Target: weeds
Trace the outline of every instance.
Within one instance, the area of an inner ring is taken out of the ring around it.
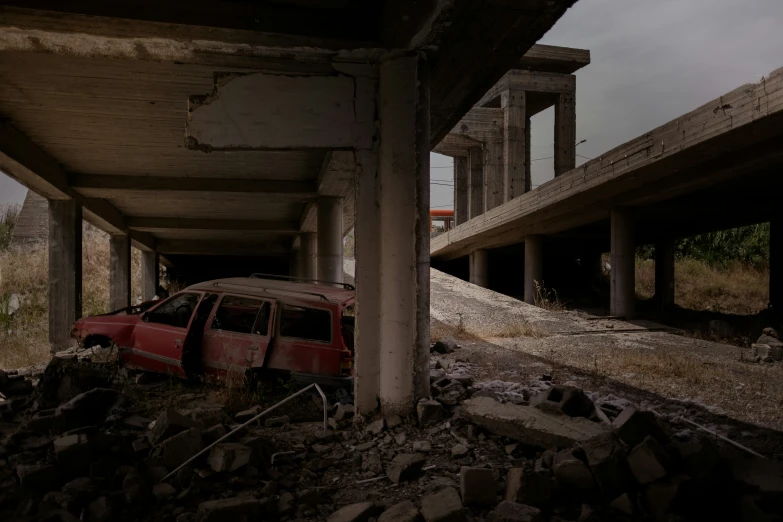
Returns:
[[[538,339],[550,336],[548,332],[539,328],[527,320],[522,319],[503,326],[499,331],[495,333],[494,337],[506,338],[529,337]]]
[[[543,283],[536,280],[535,282],[534,301],[535,306],[552,311],[562,311],[566,309],[566,306],[560,301],[556,290],[546,288]]]

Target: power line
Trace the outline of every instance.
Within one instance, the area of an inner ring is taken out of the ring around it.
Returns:
[[[583,155],[577,154],[575,155],[577,156],[588,160],[591,160],[594,159]]]

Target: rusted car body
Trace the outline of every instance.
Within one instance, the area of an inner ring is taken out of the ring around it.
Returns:
[[[140,304],[138,314],[129,309],[110,314],[79,319],[74,326],[71,334],[83,346],[115,344],[124,363],[129,368],[169,374],[185,378],[199,375],[220,376],[230,372],[255,372],[262,370],[294,372],[299,379],[338,384],[351,382],[353,350],[353,319],[345,313],[354,304],[355,292],[349,284],[338,287],[305,282],[285,281],[251,276],[203,282],[189,287],[151,306]]]

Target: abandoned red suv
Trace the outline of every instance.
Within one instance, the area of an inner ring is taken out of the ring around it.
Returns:
[[[188,377],[202,374],[216,376],[235,371],[243,372],[264,370],[293,372],[298,379],[340,385],[350,382],[352,371],[353,339],[353,318],[345,313],[354,305],[355,289],[349,285],[334,286],[284,280],[255,274],[251,277],[214,280],[193,285],[152,306],[133,307],[109,314],[84,318],[76,321],[71,334],[83,347],[117,345],[122,362],[129,368]]]

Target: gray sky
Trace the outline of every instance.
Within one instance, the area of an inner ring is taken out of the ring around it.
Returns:
[[[540,42],[546,44],[591,49],[593,63],[577,73],[577,141],[588,140],[576,148],[579,155],[592,158],[683,114],[745,83],[754,82],[783,64],[783,0],[601,0],[579,0]],[[549,109],[532,119],[532,173],[534,187],[553,177],[552,159],[538,160],[553,154],[553,110]],[[0,173],[0,203],[22,202],[26,190]],[[431,160],[433,181],[444,180],[450,185],[452,179],[451,158],[433,154]],[[432,185],[432,207],[451,208],[453,201],[452,187],[443,185]],[[577,165],[587,160],[577,157]]]

